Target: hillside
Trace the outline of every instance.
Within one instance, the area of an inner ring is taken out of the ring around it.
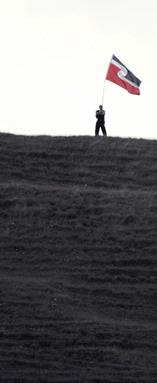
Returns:
[[[157,141],[82,136],[78,137],[30,137],[1,134],[0,139],[0,382],[7,383],[148,383],[157,383]]]

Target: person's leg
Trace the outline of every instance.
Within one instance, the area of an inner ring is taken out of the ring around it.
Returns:
[[[102,132],[104,136],[107,136],[106,130],[104,125],[102,125],[101,130],[102,128]]]
[[[100,126],[99,125],[97,120],[95,130],[95,135],[96,137],[99,133]]]

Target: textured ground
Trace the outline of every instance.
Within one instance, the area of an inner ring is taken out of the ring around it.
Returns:
[[[157,383],[157,141],[97,137],[28,137],[8,135],[0,135],[0,383],[48,383]]]

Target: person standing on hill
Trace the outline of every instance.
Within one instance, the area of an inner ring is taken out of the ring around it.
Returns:
[[[99,135],[99,133],[100,127],[104,136],[106,136],[107,135],[105,127],[105,110],[104,112],[103,107],[101,104],[99,107],[99,110],[96,111],[96,118],[97,120],[95,128],[95,136]]]

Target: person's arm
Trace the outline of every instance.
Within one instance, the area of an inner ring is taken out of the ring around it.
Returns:
[[[99,111],[96,111],[96,117],[97,119],[99,115]]]

